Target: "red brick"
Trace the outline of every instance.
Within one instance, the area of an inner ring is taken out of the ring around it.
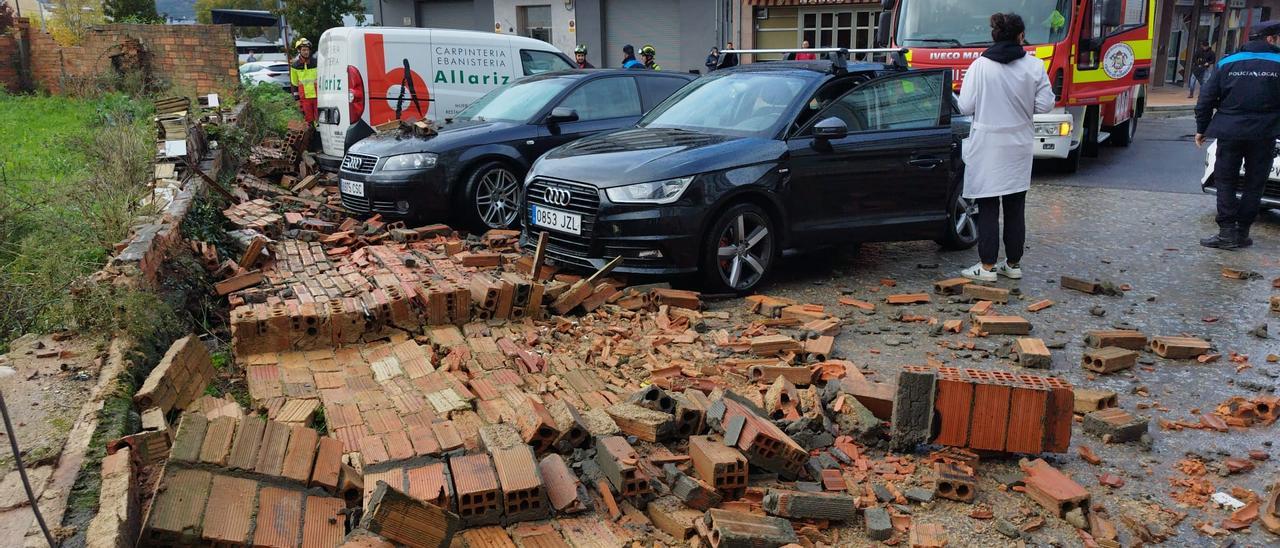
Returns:
[[[303,524],[302,546],[306,548],[329,548],[341,545],[345,534],[345,503],[342,499],[316,496],[308,496],[306,500],[306,507]]]
[[[727,446],[722,443],[705,436],[696,436],[689,439],[688,453],[692,461],[694,475],[712,486],[727,500],[733,500],[741,497],[745,492],[748,480],[748,472],[747,459],[736,448]]]
[[[210,490],[211,474],[202,470],[176,469],[167,475],[153,502],[143,537],[145,541],[155,545],[171,545],[194,544],[199,538],[203,521],[203,516]]]
[[[301,525],[303,497],[301,492],[270,486],[264,486],[259,493],[259,506],[252,545],[261,548],[291,548],[296,547]]]
[[[415,455],[413,447],[407,434],[402,429],[385,434],[382,437],[386,447],[389,459],[393,461],[411,458]]]
[[[296,426],[292,428],[281,472],[282,476],[304,484],[310,479],[316,453],[319,437],[315,430],[307,427]]]
[[[457,428],[452,421],[438,421],[431,424],[432,430],[440,447],[440,451],[447,452],[452,451],[463,447],[463,439]]]
[[[532,451],[528,446],[521,445],[506,449],[499,449],[492,451],[493,462],[503,494],[504,513],[507,523],[545,518],[550,514],[542,481]]]
[[[550,454],[543,458],[539,465],[539,471],[544,481],[549,499],[552,506],[557,512],[566,513],[578,513],[588,510],[580,498],[581,484],[577,477],[569,468],[562,457],[557,454]]]
[[[941,445],[966,446],[969,440],[970,415],[973,405],[974,384],[952,376],[942,375],[937,382],[937,391],[935,399],[935,409],[941,422],[939,433],[934,442]]]
[[[231,545],[242,545],[247,541],[253,514],[258,486],[255,481],[227,476],[214,475],[208,503],[206,508],[202,538],[212,543],[221,543]]]
[[[407,470],[408,489],[404,492],[413,498],[445,508],[452,508],[454,499],[452,483],[448,475],[448,469],[445,463],[434,463]]]
[[[501,493],[497,478],[488,454],[480,453],[458,457],[454,457],[449,460],[449,467],[457,499],[458,513],[466,526],[497,524],[500,520],[502,513]]]
[[[438,455],[440,452],[440,447],[430,426],[416,426],[410,428],[407,432],[415,454],[419,456]]]
[[[360,438],[359,445],[362,459],[365,465],[373,465],[384,462],[389,461],[389,455],[383,441],[382,437],[375,435],[371,435]]]
[[[1009,386],[993,384],[995,381],[990,372],[971,370],[966,372],[977,376],[977,380],[984,381],[974,386],[974,404],[972,409],[969,447],[982,450],[1003,451],[1005,447],[1009,413],[1009,407],[1012,390]]]
[[[1012,411],[1009,417],[1009,424],[1005,450],[1010,452],[1031,453],[1042,452],[1046,433],[1046,422],[1049,417],[1049,401],[1051,393],[1046,388],[1018,386],[1013,388],[1010,404]]]
[[[290,426],[269,420],[266,424],[266,429],[258,452],[257,459],[254,469],[257,473],[272,476],[277,476],[281,475],[285,456],[291,432]]]
[[[342,442],[333,438],[325,437],[320,439],[314,467],[308,485],[320,487],[331,493],[336,493],[341,469],[341,460],[343,453],[343,446]]]
[[[1084,508],[1088,513],[1089,493],[1076,482],[1041,459],[1036,460],[1022,466],[1025,473],[1024,483],[1027,495],[1047,509],[1055,516],[1062,517],[1075,508]]]

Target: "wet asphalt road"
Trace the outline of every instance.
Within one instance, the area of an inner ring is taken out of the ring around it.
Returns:
[[[1269,213],[1254,226],[1255,247],[1235,253],[1201,248],[1196,240],[1215,231],[1212,196],[1198,192],[1204,154],[1184,137],[1194,128],[1189,119],[1144,120],[1137,142],[1129,149],[1103,148],[1100,159],[1090,159],[1076,175],[1037,174],[1028,199],[1028,249],[1022,265],[1027,276],[1019,282],[1001,279],[1000,286],[1020,289],[1021,297],[997,309],[1032,320],[1033,336],[1066,344],[1053,352],[1052,373],[1079,386],[1117,391],[1122,408],[1152,418],[1150,451],[1134,445],[1104,445],[1075,426],[1070,452],[1050,458],[1093,494],[1093,503],[1106,506],[1127,547],[1134,537],[1120,521],[1120,514],[1158,521],[1152,504],[1188,512],[1169,543],[1178,546],[1215,546],[1223,542],[1194,532],[1195,525],[1207,521],[1219,526],[1229,512],[1218,509],[1178,508],[1171,498],[1170,479],[1183,477],[1173,465],[1190,453],[1201,455],[1210,465],[1209,478],[1218,492],[1241,486],[1263,495],[1265,486],[1280,480],[1280,447],[1269,446],[1280,439],[1280,424],[1221,433],[1197,430],[1161,431],[1157,418],[1198,420],[1192,410],[1210,411],[1230,396],[1275,392],[1280,365],[1265,362],[1267,354],[1280,354],[1280,316],[1267,312],[1272,280],[1280,277],[1280,215]],[[983,352],[960,353],[941,347],[944,343],[974,341],[980,349],[994,350],[1011,336],[972,339],[964,334],[930,335],[926,324],[896,322],[890,316],[897,311],[946,319],[966,317],[967,304],[949,304],[946,297],[935,296],[932,304],[892,308],[882,304],[875,315],[864,315],[836,302],[842,294],[877,303],[892,292],[929,292],[933,281],[946,278],[976,261],[976,251],[943,252],[931,242],[864,245],[785,259],[764,293],[825,305],[848,319],[837,341],[837,354],[874,373],[872,380],[892,381],[901,364],[922,364],[929,356],[957,367],[1018,370],[1011,360]],[[1186,334],[1208,338],[1225,357],[1214,364],[1165,360],[1144,352],[1139,368],[1096,378],[1080,368],[1084,331],[1121,325],[1137,327],[1149,336]],[[995,532],[992,522],[966,517],[972,506],[944,501],[917,516],[917,521],[945,523],[952,545],[1009,544],[1010,540]],[[1000,516],[1019,522],[1024,508],[1038,508],[1023,495],[996,491],[996,482],[1021,478],[1015,458],[982,465],[979,500]],[[1133,285],[1124,297],[1091,296],[1057,287],[1060,275],[1109,280]],[[1212,470],[1226,456],[1244,457],[1257,448],[1272,454],[1253,471],[1220,478]],[[1076,546],[1081,542],[1065,521],[1047,516],[1047,526],[1029,535],[1028,541]],[[1251,530],[1228,537],[1247,545],[1275,545],[1277,540],[1255,523]],[[1223,265],[1258,271],[1263,279],[1245,281],[1223,278]],[[1100,486],[1096,478],[1104,471],[1123,476],[1128,484],[1117,489]],[[1081,443],[1089,446],[1106,462],[1093,467],[1075,453]],[[1248,355],[1251,367],[1239,371],[1225,356],[1232,351]],[[1026,304],[1048,298],[1057,304],[1038,313],[1026,312]],[[1272,339],[1259,339],[1246,332],[1268,322]],[[895,289],[880,286],[882,277],[897,281]],[[1091,314],[1095,306],[1106,315]]]

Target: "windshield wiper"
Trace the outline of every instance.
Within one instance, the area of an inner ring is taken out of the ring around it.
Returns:
[[[962,45],[964,47],[989,47],[995,43],[991,41],[980,41],[978,42],[967,43]]]
[[[957,47],[962,45],[959,40],[952,38],[907,38],[906,41],[912,41],[930,43],[945,43],[952,44]]]

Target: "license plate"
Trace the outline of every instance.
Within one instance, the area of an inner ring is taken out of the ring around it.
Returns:
[[[581,235],[581,215],[535,205],[530,205],[531,210],[530,214],[533,225],[576,235]]]
[[[346,180],[340,180],[340,189],[341,193],[348,194],[359,197],[365,197],[364,183],[362,182]]]

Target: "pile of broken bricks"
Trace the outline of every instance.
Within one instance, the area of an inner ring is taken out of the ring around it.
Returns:
[[[592,273],[560,272],[523,248],[514,230],[467,236],[443,225],[418,226],[347,216],[328,177],[313,174],[285,179],[281,168],[250,168],[234,191],[244,199],[226,210],[243,250],[207,261],[229,302],[235,366],[221,375],[248,388],[249,410],[230,400],[200,397],[211,368],[159,367],[146,382],[184,395],[163,407],[139,399],[145,429],[111,445],[131,461],[139,504],[131,534],[145,545],[253,544],[259,546],[436,546],[461,545],[618,546],[634,544],[737,546],[848,545],[870,540],[924,547],[948,544],[944,523],[929,514],[940,504],[972,505],[973,519],[992,519],[991,497],[1022,496],[1030,507],[1021,526],[999,518],[994,528],[1011,537],[1027,535],[1051,519],[1068,524],[1085,545],[1116,546],[1123,536],[1151,543],[1187,515],[1172,511],[1142,517],[1092,501],[1087,489],[1038,455],[1069,452],[1073,423],[1105,443],[1151,442],[1147,419],[1121,409],[1116,393],[1075,387],[1050,374],[1052,345],[1030,335],[1034,324],[1012,312],[1010,290],[955,279],[938,281],[930,293],[895,293],[876,303],[845,297],[839,303],[867,313],[897,309],[896,321],[928,323],[937,332],[961,335],[938,343],[944,349],[973,352],[975,339],[1007,336],[1007,353],[1023,370],[951,367],[938,360],[903,366],[893,382],[873,382],[865,370],[835,355],[835,340],[850,320],[826,307],[762,295],[746,297],[744,306],[704,309],[700,294],[659,285],[634,286],[605,269]],[[1136,367],[1141,351],[1169,359],[1193,359],[1214,353],[1205,340],[1112,330],[1088,332],[1081,367],[1101,376]],[[1225,402],[1208,415],[1234,427],[1272,424],[1276,402],[1256,397]],[[982,460],[1021,456],[1023,477],[981,493]],[[972,303],[963,318],[939,319],[900,311],[940,298]],[[1122,285],[1063,277],[1061,287],[1093,294],[1119,295]],[[1276,503],[1255,497],[1256,521],[1275,533]],[[1055,304],[1043,298],[1025,307],[1033,314]],[[1091,448],[1077,444],[1082,461],[1095,462]]]

